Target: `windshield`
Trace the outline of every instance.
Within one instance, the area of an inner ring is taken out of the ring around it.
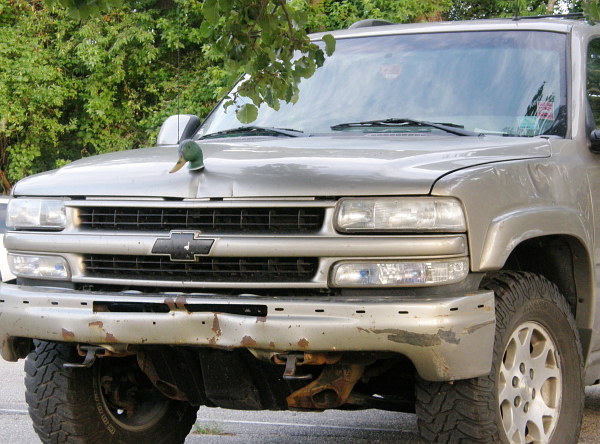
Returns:
[[[312,77],[301,82],[297,104],[282,103],[278,112],[265,105],[260,107],[255,126],[292,129],[310,135],[387,132],[442,132],[439,128],[422,125],[373,125],[374,121],[390,119],[440,123],[482,134],[529,137],[547,133],[565,137],[566,127],[566,91],[565,70],[566,36],[558,33],[530,31],[492,31],[401,35],[339,39],[334,53]],[[197,137],[240,127],[233,105],[226,110],[220,104],[202,126]]]

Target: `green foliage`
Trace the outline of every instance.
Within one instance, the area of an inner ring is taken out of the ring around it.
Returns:
[[[69,15],[74,19],[78,20],[87,18],[91,16],[98,16],[102,13],[106,13],[110,12],[112,8],[120,8],[123,4],[123,0],[58,0],[59,5],[60,4],[65,7]],[[51,9],[57,2],[56,0],[46,0],[47,4]]]
[[[0,98],[0,155],[1,169],[13,182],[26,175],[58,167],[83,156],[139,147],[153,143],[159,126],[166,117],[179,111],[205,116],[214,104],[225,77],[220,60],[206,56],[206,41],[198,30],[202,22],[201,8],[195,0],[182,0],[180,16],[172,2],[146,0],[135,4],[141,9],[133,10],[125,7],[100,17],[74,22],[60,7],[50,10],[42,3],[23,0],[0,0]],[[178,55],[181,60],[181,70],[177,69]]]
[[[588,19],[593,22],[596,22],[600,21],[600,8],[598,0],[583,0],[582,3],[582,7],[585,14]]]
[[[516,5],[515,0],[478,0],[474,1],[462,0],[454,0],[447,18],[450,20],[464,20],[501,17],[512,17],[515,15]],[[519,12],[519,16],[523,17],[533,15],[546,15],[556,13],[575,12],[579,11],[579,0],[552,0],[548,1],[538,0],[518,0]]]
[[[401,2],[386,0],[323,0],[312,3],[306,7],[310,11],[309,18],[309,30],[314,32],[335,29],[342,29],[347,28],[358,20],[367,19],[382,19],[397,23],[403,23],[442,20],[453,5],[451,0],[438,0],[430,1],[406,0]]]

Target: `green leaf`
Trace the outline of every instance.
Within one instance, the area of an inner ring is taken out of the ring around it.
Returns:
[[[82,15],[81,10],[77,8],[73,7],[69,7],[67,10],[68,13],[71,18],[75,20],[80,20]]]
[[[325,61],[325,56],[323,51],[319,49],[319,50],[316,51],[314,55],[316,65],[319,67],[323,65]]]
[[[292,14],[292,17],[294,21],[298,26],[298,27],[303,28],[305,27],[308,21],[308,14],[306,11],[298,10]]]
[[[202,7],[202,10],[204,17],[210,24],[215,25],[218,23],[219,19],[218,8],[216,0],[205,0]]]
[[[598,2],[597,0],[595,1],[591,1],[589,7],[590,5],[589,11],[591,20],[598,21],[600,18],[599,10],[598,6]]]
[[[335,50],[336,44],[335,38],[330,34],[327,34],[322,37],[322,39],[325,43],[325,50],[328,56],[331,56]]]
[[[236,115],[239,121],[243,124],[248,124],[256,120],[258,116],[258,109],[255,105],[246,103],[236,110]]]
[[[212,30],[214,29],[209,23],[207,20],[203,21],[201,26],[200,27],[200,32],[202,36],[202,37],[206,38],[210,36],[212,34]]]

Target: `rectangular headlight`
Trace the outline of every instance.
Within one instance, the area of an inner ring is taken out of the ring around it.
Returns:
[[[70,278],[70,271],[67,263],[64,257],[56,256],[23,255],[8,253],[8,262],[11,271],[15,276],[29,278],[38,278],[64,280]]]
[[[381,231],[386,232],[466,232],[466,224],[464,212],[461,204],[456,198],[440,197],[399,197],[397,198],[350,198],[340,200],[336,210],[335,225],[337,230],[341,232]]]
[[[439,261],[388,261],[342,262],[334,267],[332,279],[333,286],[340,287],[383,286],[392,287],[421,286],[447,284],[463,280],[469,272],[469,263],[467,258]]]
[[[10,228],[17,229],[38,229],[61,230],[65,228],[66,224],[66,212],[63,200],[45,199],[31,199],[19,198],[10,200],[7,207],[6,225]]]

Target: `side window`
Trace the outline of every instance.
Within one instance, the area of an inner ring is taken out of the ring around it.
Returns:
[[[587,86],[586,84],[588,100],[594,117],[596,128],[600,128],[600,38],[597,38],[589,43],[587,61]]]

